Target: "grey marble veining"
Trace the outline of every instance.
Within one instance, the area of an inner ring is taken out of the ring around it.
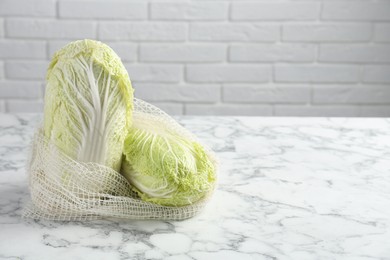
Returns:
[[[41,115],[11,115],[1,114],[0,119],[0,259],[216,259],[360,259],[390,259],[390,119],[356,118],[295,118],[181,117],[176,119],[216,151],[221,163],[218,190],[210,203],[200,215],[185,221],[154,221],[102,220],[86,222],[56,222],[21,219],[22,208],[28,197],[27,175],[24,166],[33,129],[40,120]]]

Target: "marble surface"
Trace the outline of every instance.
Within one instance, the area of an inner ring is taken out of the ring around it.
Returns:
[[[13,115],[1,114],[0,119],[0,259],[185,259],[353,259],[390,259],[390,119],[358,118],[307,118],[233,117],[179,117],[178,121],[196,134],[216,151],[221,163],[219,188],[211,202],[200,215],[186,221],[156,221],[102,220],[86,222],[64,222],[38,221],[20,218],[23,207],[28,198],[27,177],[24,165],[33,128],[40,119],[40,115]]]

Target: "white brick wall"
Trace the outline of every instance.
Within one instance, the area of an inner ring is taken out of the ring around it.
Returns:
[[[390,21],[390,9],[388,0],[370,1],[364,1],[324,1],[323,5],[321,18],[325,20],[341,20],[364,21]]]
[[[4,37],[4,20],[0,18],[0,37]]]
[[[227,47],[223,44],[186,44],[180,43],[168,44],[155,43],[151,44],[144,44],[140,47],[139,54],[139,58],[141,62],[199,62],[203,63],[212,62],[221,62],[225,61],[226,57],[226,51]]]
[[[1,81],[4,77],[4,66],[3,62],[0,62],[0,79]]]
[[[341,65],[307,64],[303,65],[297,64],[290,64],[286,65],[274,65],[274,78],[276,82],[288,82],[314,83],[312,84],[321,83],[336,83],[340,82],[344,83],[353,82],[357,82],[359,79],[359,67],[355,65]]]
[[[3,17],[21,16],[42,17],[52,17],[56,16],[55,0],[36,0],[32,1],[24,0],[1,0],[0,5],[0,15]]]
[[[258,44],[234,44],[230,47],[229,54],[229,61],[234,62],[292,62],[296,63],[303,62],[314,62],[316,58],[317,46],[313,44],[297,43],[275,43],[269,44],[260,43]]]
[[[128,70],[136,91],[136,96],[155,104],[171,114],[214,115],[315,116],[390,116],[390,0],[252,0],[240,1],[222,0],[210,1],[150,0],[140,1],[118,0],[0,0],[0,112],[23,112],[42,111],[45,72],[53,53],[71,40],[89,38],[106,42],[119,54]]]
[[[284,25],[282,29],[283,40],[287,41],[296,42],[362,42],[366,42],[370,40],[372,36],[372,25],[367,23],[324,23],[318,24],[307,24],[309,23],[290,24]]]
[[[136,82],[163,82],[178,83],[182,80],[183,69],[181,65],[163,64],[128,64],[124,64],[132,80]]]
[[[264,2],[258,2],[254,1],[253,3],[233,3],[231,10],[231,16],[233,20],[279,20],[284,21],[307,20],[316,20],[320,13],[321,2],[289,2],[287,1],[279,3],[273,3],[272,1]]]
[[[342,85],[344,86],[332,86],[318,87],[314,88],[313,93],[313,102],[320,104],[343,104],[347,103],[358,104],[387,104],[390,99],[390,88],[387,86],[373,86],[369,88],[367,87],[348,86]]]
[[[220,101],[221,87],[217,85],[183,85],[161,84],[140,83],[138,86],[137,96],[142,99],[155,102],[184,102],[191,103],[195,102],[208,103],[214,103]],[[165,94],[170,92],[170,95]]]
[[[311,91],[310,87],[298,85],[299,86],[291,85],[277,85],[262,87],[260,88],[255,85],[225,85],[223,93],[223,101],[229,102],[240,103],[271,103],[300,103],[304,104],[310,102],[311,95]]]
[[[347,62],[356,63],[390,63],[390,44],[351,44],[347,45],[337,44],[327,45],[329,44],[325,44],[320,47],[320,51],[319,62],[335,62],[337,63],[342,62],[349,63]]]
[[[146,19],[148,15],[148,10],[146,2],[142,3],[143,2],[134,3],[127,1],[108,1],[102,0],[88,1],[69,0],[65,1],[59,1],[59,11],[58,16],[61,18],[69,18],[94,19],[121,19],[142,20]]]
[[[58,20],[50,19],[32,18],[10,18],[6,20],[5,24],[6,36],[13,38],[18,38],[22,39],[26,38],[31,39],[68,39],[91,38],[96,38],[96,25],[94,22],[86,21],[80,21]]]
[[[157,22],[153,21],[147,22],[129,22],[103,21],[99,23],[98,33],[99,39],[103,40],[142,41],[185,41],[187,33],[187,24],[183,23],[169,22]]]
[[[35,99],[40,98],[42,94],[39,82],[29,81],[14,80],[10,81],[9,80],[5,80],[0,82],[0,99],[9,99],[7,98],[15,99],[19,98],[24,99]]]
[[[27,41],[23,40],[7,39],[0,39],[0,57],[2,60],[25,59],[47,59],[46,50],[46,43],[43,41],[37,41],[31,40]]]
[[[36,61],[32,60],[28,61],[23,61],[16,60],[12,61],[5,61],[5,76],[10,79],[24,79],[28,80],[33,79],[44,80],[46,72],[47,66],[47,62],[45,61]]]
[[[369,65],[371,66],[367,66],[364,68],[363,81],[369,83],[386,83],[390,84],[390,66],[374,65]]]
[[[214,2],[181,2],[178,1],[174,2],[151,3],[150,11],[151,19],[154,20],[227,20],[228,16],[228,3]]]
[[[377,24],[375,25],[374,36],[374,40],[377,42],[390,42],[390,23],[388,24]]]
[[[197,23],[191,23],[189,34],[189,39],[194,42],[199,41],[225,42],[229,43],[234,42],[275,42],[280,39],[280,25],[275,24],[255,23],[233,23],[235,22],[227,23],[221,23],[217,22],[213,23],[207,22],[208,23],[201,22]]]
[[[186,69],[186,77],[187,81],[192,82],[218,82],[222,83],[227,82],[266,82],[270,81],[271,75],[271,66],[267,65],[245,65],[229,64],[227,65],[188,65]]]

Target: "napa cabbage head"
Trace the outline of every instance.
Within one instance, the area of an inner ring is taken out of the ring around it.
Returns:
[[[81,40],[70,43],[55,53],[47,72],[47,85],[45,95],[44,122],[44,135],[66,154],[77,161],[99,163],[119,171],[121,163],[123,144],[132,120],[133,90],[128,74],[120,59],[112,49],[101,42],[90,40]]]
[[[154,116],[142,113],[142,115],[134,117],[133,124],[125,141],[124,150],[124,157],[121,172],[126,178],[142,200],[166,206],[182,206],[189,205],[200,200],[212,191],[216,180],[216,170],[213,162],[202,145],[195,141],[178,133],[170,124]]]

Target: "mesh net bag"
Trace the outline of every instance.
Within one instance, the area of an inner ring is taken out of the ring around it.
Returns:
[[[118,172],[101,164],[79,162],[74,160],[62,152],[52,143],[45,139],[42,128],[38,127],[34,136],[31,148],[31,156],[27,166],[29,176],[31,199],[24,211],[23,216],[28,218],[56,220],[85,220],[103,218],[150,219],[173,220],[179,220],[192,217],[201,211],[209,199],[215,188],[215,182],[213,189],[200,200],[188,206],[176,207],[163,206],[143,201],[132,189],[130,183]],[[162,120],[171,127],[179,134],[196,141],[195,136],[158,108],[139,99],[134,99],[134,110],[133,121],[152,117],[156,120]],[[212,151],[206,148],[207,154],[217,170],[217,162]]]

